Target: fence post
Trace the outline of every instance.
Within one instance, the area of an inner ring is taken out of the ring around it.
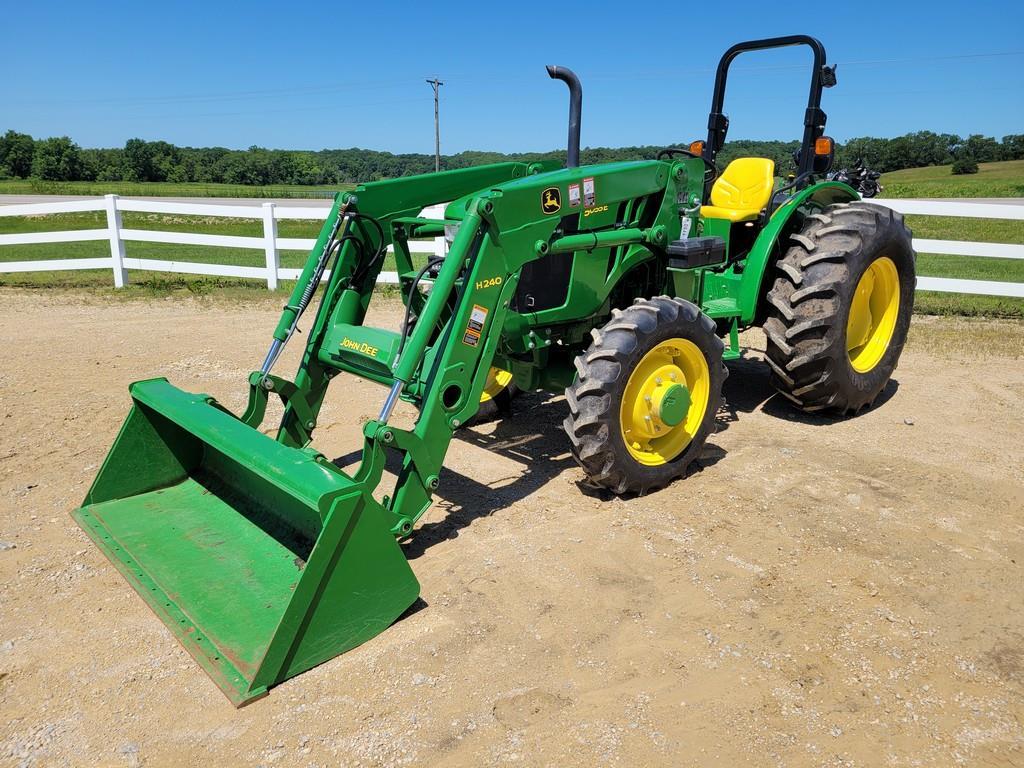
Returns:
[[[267,278],[267,286],[270,291],[278,288],[280,261],[280,257],[277,245],[277,222],[275,216],[275,204],[271,202],[262,203],[263,213],[263,223]]]
[[[121,213],[117,205],[118,195],[114,194],[106,194],[105,201],[114,282],[115,288],[123,288],[128,282],[127,271],[124,266],[125,252],[125,244],[121,237],[122,222]]]

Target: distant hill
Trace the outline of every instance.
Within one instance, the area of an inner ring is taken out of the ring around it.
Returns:
[[[952,175],[951,165],[906,169],[883,174],[881,181],[884,188],[883,197],[901,198],[916,197],[924,198],[939,197],[957,198],[962,197],[1024,197],[1024,159],[997,162],[979,163],[979,173],[967,175]]]
[[[272,185],[336,185],[431,172],[434,168],[434,156],[421,153],[400,154],[356,148],[313,151],[270,149],[253,146],[246,150],[182,147],[163,141],[128,140],[123,148],[81,148],[67,136],[40,139],[10,130],[0,136],[0,178],[35,179],[45,182],[170,182],[191,184]],[[979,163],[1024,159],[1024,134],[1005,136],[1001,141],[980,135],[961,136],[921,131],[894,138],[861,137],[837,145],[837,167],[862,159],[871,168],[882,172],[947,164],[964,157]],[[727,142],[717,160],[722,167],[737,156],[772,157],[781,176],[794,168],[792,157],[800,142],[739,140]],[[446,170],[509,160],[564,160],[565,150],[529,153],[503,153],[484,151],[468,151],[441,157],[441,168]],[[583,148],[581,160],[584,164],[653,158],[661,147],[652,145],[610,148]],[[680,145],[697,137],[680,137]]]

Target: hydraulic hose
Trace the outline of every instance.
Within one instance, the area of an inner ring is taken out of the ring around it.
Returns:
[[[428,343],[430,334],[438,323],[447,299],[451,293],[463,268],[464,259],[469,255],[471,259],[475,257],[477,246],[477,233],[482,223],[481,215],[474,210],[466,214],[447,258],[443,261],[428,299],[418,320],[404,344],[401,356],[396,361],[394,372],[394,382],[377,420],[382,424],[386,424],[402,390],[412,378]]]
[[[403,320],[402,329],[402,335],[396,355],[394,367],[397,367],[398,361],[404,348],[406,340],[411,330],[410,326],[411,314],[411,301],[406,304]],[[426,264],[418,272],[413,279],[411,284],[409,293],[410,299],[414,295],[419,283],[427,272],[435,265],[444,261],[444,257],[433,256],[429,258]]]
[[[412,281],[404,314],[402,328],[402,336],[394,359],[393,370],[397,368],[411,330],[410,326],[412,299],[420,281],[430,268],[444,261],[444,257],[430,257],[426,264],[418,271]],[[402,390],[406,382],[396,378],[382,407],[377,420],[383,424],[387,423],[397,403]]]
[[[302,277],[306,278],[303,286],[297,297],[294,290],[292,300],[286,307],[271,344],[260,370],[263,383],[276,362],[282,350],[296,330],[299,319],[309,304],[322,278],[325,269],[338,239],[338,234],[343,228],[347,229],[351,216],[348,209],[357,202],[355,196],[350,196],[344,204],[339,206],[336,202],[334,223],[327,238],[324,242],[316,261],[311,265],[308,261]]]

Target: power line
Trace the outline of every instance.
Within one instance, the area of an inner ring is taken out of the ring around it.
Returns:
[[[923,62],[949,60],[991,58],[1024,55],[1024,51],[1009,51],[1005,52],[964,54],[957,54],[938,56],[929,56],[855,61],[841,62],[844,66],[853,66],[878,64]]]

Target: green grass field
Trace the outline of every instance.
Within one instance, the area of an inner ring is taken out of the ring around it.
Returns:
[[[115,194],[126,196],[161,197],[214,197],[237,198],[332,198],[336,192],[351,189],[356,185],[350,184],[315,186],[285,185],[256,186],[204,183],[154,183],[117,181],[113,182],[50,182],[28,179],[0,179],[0,194],[98,195]]]
[[[884,188],[882,196],[888,198],[937,198],[1010,197],[1024,197],[1024,159],[980,164],[978,174],[952,175],[950,165],[900,170],[884,174],[880,180]]]
[[[980,164],[978,174],[952,176],[950,165],[897,171],[883,175],[884,198],[929,198],[1024,197],[1024,160]],[[1024,222],[1016,221],[917,216],[907,216],[908,224],[919,238],[1024,244]],[[919,275],[1012,282],[1024,282],[1024,262],[1017,260],[919,254],[918,271]],[[998,316],[1024,318],[1024,299],[962,295],[921,291],[916,295],[916,310],[924,314],[955,314],[971,316]]]
[[[916,238],[1004,243],[1024,243],[1024,221],[1016,221],[907,215],[906,219]],[[922,253],[918,255],[918,275],[1004,282],[1024,282],[1024,260],[942,255]],[[919,291],[916,296],[916,310],[922,314],[955,314],[969,316],[991,316],[1024,318],[1024,299],[966,295]]]

